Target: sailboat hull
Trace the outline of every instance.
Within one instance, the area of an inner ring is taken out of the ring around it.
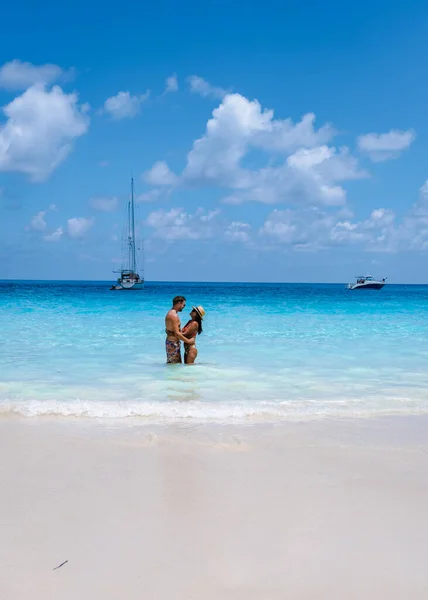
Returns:
[[[117,291],[124,290],[143,290],[144,288],[144,282],[119,282],[110,289]]]

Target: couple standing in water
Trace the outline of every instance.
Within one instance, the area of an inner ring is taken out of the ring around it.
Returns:
[[[186,299],[182,296],[177,296],[172,301],[173,305],[171,311],[170,309],[165,318],[166,346],[167,364],[173,364],[182,363],[181,350],[180,342],[184,342],[184,360],[185,364],[192,364],[194,363],[198,353],[196,346],[196,336],[202,333],[202,322],[205,312],[202,306],[193,306],[190,315],[191,319],[187,323],[182,330],[179,317],[179,313],[186,307]]]

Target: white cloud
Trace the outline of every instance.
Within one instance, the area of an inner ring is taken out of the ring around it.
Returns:
[[[190,226],[191,216],[180,208],[175,208],[168,211],[162,209],[150,213],[146,221],[147,225],[155,230],[154,235],[167,240],[190,239],[200,239],[200,233],[197,229]]]
[[[327,210],[313,206],[311,207],[300,207],[295,209],[275,210],[270,213],[260,231],[262,236],[280,244],[290,246],[297,250],[314,251],[337,245],[348,245],[354,243],[368,243],[374,234],[368,234],[360,224],[352,222],[346,218],[347,213],[346,209]]]
[[[45,218],[48,212],[56,212],[58,207],[54,204],[50,204],[48,209],[40,211],[31,219],[30,224],[26,229],[27,230],[42,232],[47,229],[47,224]]]
[[[420,199],[422,202],[426,202],[424,201],[428,200],[428,178],[421,187],[419,191],[420,193]]]
[[[267,204],[275,204],[280,202],[292,204],[319,204],[329,206],[343,205],[346,200],[346,190],[336,182],[364,177],[365,173],[359,170],[356,160],[344,149],[338,152],[335,148],[320,147],[309,150],[300,150],[289,156],[287,160],[278,167],[266,167],[252,173],[249,185],[245,188],[237,191],[223,199],[223,203],[237,205],[247,201],[255,201]]]
[[[134,95],[131,95],[129,91],[121,91],[114,96],[108,98],[105,102],[102,111],[109,114],[114,120],[121,120],[127,118],[134,118],[139,113],[141,105],[144,101],[148,99],[150,92],[148,91],[144,94],[138,96]]]
[[[117,210],[118,201],[116,197],[92,197],[89,202],[91,207],[97,210],[105,212],[111,212]]]
[[[419,190],[419,197],[417,201],[412,207],[408,214],[404,217],[403,221],[398,228],[394,231],[395,245],[399,247],[405,244],[410,244],[411,249],[424,251],[428,250],[428,179]]]
[[[70,238],[82,238],[86,233],[92,226],[95,220],[82,217],[76,217],[74,218],[68,219],[67,224],[67,231]]]
[[[59,227],[52,233],[44,236],[44,240],[50,242],[55,242],[60,241],[63,235],[63,227]]]
[[[10,90],[23,90],[35,84],[50,84],[59,78],[63,74],[63,70],[59,66],[52,64],[46,64],[37,66],[27,62],[21,62],[18,58],[3,65],[0,69],[0,88],[4,88]]]
[[[156,163],[152,170],[160,176],[148,181],[155,185],[163,181],[165,185],[214,186],[232,189],[233,193],[228,195],[223,202],[237,204],[248,201],[255,201],[270,204],[287,201],[293,202],[312,201],[330,205],[344,204],[346,191],[336,183],[364,176],[363,172],[359,170],[357,160],[344,148],[338,150],[325,144],[335,133],[329,124],[315,130],[314,124],[315,116],[311,113],[304,116],[301,121],[294,123],[289,119],[274,119],[273,111],[263,109],[257,100],[251,101],[238,94],[228,94],[213,112],[212,117],[207,123],[205,134],[194,142],[192,150],[188,154],[186,167],[180,177],[172,175],[166,162]],[[279,155],[279,164],[255,169],[244,168],[243,160],[253,149],[273,155]]]
[[[232,205],[239,205],[243,203],[243,200],[239,194],[230,194],[221,199],[221,203],[223,204]]]
[[[220,87],[213,86],[208,82],[202,78],[195,75],[187,77],[191,92],[196,93],[204,97],[210,97],[222,99],[227,93],[225,90]]]
[[[161,228],[168,226],[172,224],[178,225],[182,225],[187,218],[187,214],[183,210],[182,208],[174,208],[167,211],[161,209],[150,213],[147,218],[147,225],[156,229]]]
[[[0,125],[0,171],[14,171],[28,174],[33,181],[41,181],[46,179],[51,173],[68,155],[72,149],[74,140],[87,132],[89,124],[89,119],[83,108],[78,105],[78,99],[76,94],[65,94],[60,87],[55,86],[47,92],[43,85],[38,84],[31,87],[2,109],[8,119],[4,125]]]
[[[396,217],[395,213],[388,209],[383,208],[379,208],[372,211],[368,220],[366,220],[364,224],[367,229],[371,229],[379,227],[387,226],[391,225],[394,221]]]
[[[357,140],[357,144],[360,151],[367,154],[373,162],[380,162],[399,157],[402,152],[408,148],[415,139],[416,135],[412,129],[406,131],[392,130],[387,133],[380,134],[376,133],[371,133],[359,136]]]
[[[199,208],[196,214],[201,217],[200,218],[202,222],[206,222],[210,221],[220,214],[220,209],[216,209],[209,211],[205,214],[205,210],[203,208]]]
[[[275,210],[270,213],[260,231],[261,237],[273,243],[292,247],[296,250],[319,250],[334,246],[358,245],[362,250],[374,252],[428,251],[428,197],[424,195],[424,185],[418,200],[407,214],[399,222],[395,213],[389,209],[382,207],[372,210],[368,218],[354,221],[352,215],[346,207],[338,209],[323,209],[316,207],[298,207],[294,209]]]
[[[312,148],[329,142],[336,133],[334,129],[330,124],[326,124],[317,130],[314,128],[315,120],[315,114],[309,113],[303,116],[301,120],[295,124],[291,119],[278,120],[273,118],[273,111],[272,117],[265,131],[260,132],[257,137],[256,145],[269,151],[287,152],[301,147]]]
[[[31,220],[30,225],[30,229],[34,230],[35,231],[43,231],[47,226],[45,219],[46,211],[41,211],[35,215]]]
[[[294,238],[298,227],[293,222],[294,212],[288,209],[282,211],[275,209],[268,217],[260,230],[261,234],[269,236],[281,242],[291,244]]]
[[[248,150],[251,139],[255,137],[256,133],[266,129],[272,117],[272,111],[262,111],[258,101],[250,102],[239,94],[227,95],[221,104],[213,112],[212,118],[207,122],[206,131],[203,137],[195,141],[192,149],[188,154],[186,167],[183,174],[185,180],[194,184],[207,185],[217,185],[236,188],[234,189],[245,188],[250,185],[251,174],[240,167],[240,162]]]
[[[178,90],[178,84],[177,75],[173,74],[166,79],[165,89],[165,93],[177,92]]]
[[[347,147],[335,147],[330,141],[336,132],[329,123],[316,129],[314,115],[308,112],[298,123],[288,119],[276,119],[272,110],[264,109],[257,100],[251,101],[239,94],[226,94],[207,122],[204,134],[194,142],[183,171],[177,174],[172,173],[167,163],[161,160],[145,175],[146,181],[169,191],[179,188],[215,187],[225,191],[222,203],[236,205],[251,201],[274,205],[280,203],[288,205],[284,210],[272,210],[260,228],[258,238],[263,247],[271,247],[277,244],[288,245],[296,250],[316,250],[333,246],[356,245],[367,251],[395,252],[399,249],[428,249],[428,179],[421,189],[419,200],[405,218],[399,220],[393,211],[381,206],[372,211],[368,217],[356,220],[347,206],[345,182],[368,176],[367,172],[361,169],[357,158],[351,154]],[[180,209],[153,212],[147,222],[155,229],[154,236],[166,239],[182,239],[214,235],[215,224],[209,227],[209,213],[191,215]],[[361,136],[359,147],[379,159],[386,152],[391,157],[409,145],[414,137],[414,132],[391,132],[388,134]],[[234,221],[221,231],[217,227],[216,232],[227,240],[253,244],[255,237],[251,229],[239,221]],[[194,80],[202,93],[209,92],[200,81]]]
[[[162,238],[169,241],[180,240],[196,240],[213,236],[213,230],[209,222],[217,215],[212,212],[206,213],[204,209],[199,209],[193,215],[186,212],[181,208],[173,208],[168,211],[161,209],[150,213],[147,218],[146,224],[154,230],[154,237]]]
[[[152,168],[144,174],[145,181],[151,185],[159,186],[171,186],[176,184],[178,180],[176,175],[171,171],[165,161],[159,161],[154,164]]]
[[[250,241],[250,231],[251,227],[248,223],[233,221],[235,222],[230,223],[225,231],[224,235],[225,239],[232,242],[247,243]]]
[[[139,203],[146,203],[155,202],[159,200],[160,200],[163,195],[163,190],[156,188],[153,189],[143,193],[138,196],[137,195],[136,201]]]

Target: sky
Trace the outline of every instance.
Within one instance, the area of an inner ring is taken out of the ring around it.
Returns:
[[[396,283],[428,283],[428,5],[422,1],[296,2],[266,0],[262,5],[219,0],[175,2],[102,4],[77,0],[72,7],[48,0],[40,4],[20,2],[3,7],[0,50],[0,279],[113,280],[121,258],[121,241],[131,177],[135,180],[138,231],[145,241],[145,279],[177,281],[346,282],[368,272]]]

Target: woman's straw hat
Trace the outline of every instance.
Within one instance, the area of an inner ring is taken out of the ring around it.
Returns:
[[[201,306],[192,306],[192,309],[196,311],[202,320],[203,320],[204,316],[205,316],[205,311],[203,307]]]

